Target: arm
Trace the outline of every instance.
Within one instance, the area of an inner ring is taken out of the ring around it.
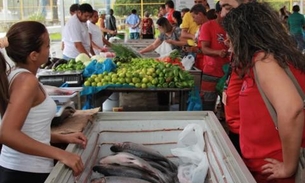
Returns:
[[[0,143],[4,144],[20,152],[32,155],[56,159],[62,162],[73,169],[75,175],[80,174],[83,169],[83,165],[80,156],[71,153],[58,148],[53,147],[49,145],[39,142],[31,138],[22,132],[21,129],[31,108],[39,104],[44,97],[44,95],[39,88],[39,84],[34,74],[28,73],[20,73],[15,79],[11,86],[10,91],[10,102],[7,107],[5,114],[2,119],[2,122],[0,130]]]
[[[82,43],[83,42],[74,42],[74,44],[79,53],[84,53],[88,55],[90,57],[89,53],[86,51]]]
[[[161,42],[160,38],[157,38],[152,44],[143,49],[138,52],[142,54],[148,52],[149,52],[156,49],[157,47],[161,45],[162,42]]]
[[[109,47],[111,47],[111,43],[106,39],[104,38],[106,37],[101,38],[103,39],[103,43]]]
[[[257,71],[259,81],[264,92],[277,113],[278,123],[278,129],[282,147],[283,158],[283,162],[277,163],[274,161],[269,161],[269,163],[263,166],[264,173],[267,173],[271,170],[267,167],[272,167],[273,173],[270,177],[275,178],[283,178],[292,176],[296,172],[297,165],[301,144],[303,131],[304,121],[303,102],[294,85],[291,80],[282,68],[278,65],[276,60],[274,59],[273,55],[268,55],[266,59],[262,61],[260,58],[258,58],[255,67]],[[258,57],[263,57],[262,52]]]
[[[181,36],[181,38],[186,39],[195,39],[195,35],[189,33],[188,30],[189,29],[182,29]]]
[[[202,53],[206,55],[211,56],[217,57],[218,56],[223,58],[227,55],[227,51],[225,49],[219,50],[215,50],[210,48],[210,42],[208,41],[203,41],[201,42],[202,48],[201,46]]]
[[[100,24],[99,26],[101,31],[104,32],[111,34],[114,34],[114,31],[107,29],[105,26],[103,19],[101,19]]]
[[[87,139],[84,135],[84,134],[80,132],[76,132],[76,133],[65,134],[61,134],[53,133],[51,135],[51,142],[54,143],[72,143],[81,145],[84,149],[85,148],[87,143]]]

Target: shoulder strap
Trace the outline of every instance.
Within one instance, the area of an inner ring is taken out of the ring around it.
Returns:
[[[9,85],[9,89],[10,87],[17,75],[18,75],[23,72],[31,72],[25,69],[19,68],[12,70],[11,71],[8,76]]]
[[[278,128],[278,124],[276,112],[274,108],[263,91],[259,82],[257,74],[255,67],[253,67],[253,70],[256,84],[261,95],[271,116],[274,123],[276,127],[276,129]],[[294,84],[296,88],[304,103],[305,103],[305,95],[303,91],[298,82],[289,68],[290,67],[287,67],[284,69],[286,73],[292,81]]]

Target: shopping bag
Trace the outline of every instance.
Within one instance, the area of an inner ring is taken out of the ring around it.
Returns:
[[[171,55],[170,54],[172,50],[172,48],[170,44],[165,41],[163,41],[160,46],[155,49],[155,51],[160,55],[160,59],[161,58]]]
[[[191,70],[193,65],[194,65],[195,61],[195,59],[193,55],[192,54],[188,54],[188,55],[183,57],[181,61],[182,65],[183,65],[185,70]]]

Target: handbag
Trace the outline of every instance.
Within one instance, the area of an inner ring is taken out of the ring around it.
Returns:
[[[254,66],[253,69],[253,70],[256,83],[259,91],[271,116],[277,130],[278,126],[277,121],[277,116],[275,110],[271,104],[267,97],[263,91],[260,85],[257,74]],[[300,154],[298,164],[297,171],[295,175],[295,183],[304,183],[305,181],[305,148],[300,147]],[[305,95],[297,80],[296,79],[289,68],[290,67],[287,67],[284,69],[286,73],[292,81],[294,84],[304,103],[305,103]]]

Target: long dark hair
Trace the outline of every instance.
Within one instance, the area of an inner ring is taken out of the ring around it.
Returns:
[[[265,51],[265,58],[269,54],[273,54],[274,58],[277,60],[279,65],[283,68],[290,64],[305,73],[305,56],[298,50],[294,41],[288,34],[282,25],[276,13],[267,4],[252,2],[250,3],[242,4],[238,7],[230,11],[223,20],[223,26],[230,38],[233,46],[234,58],[234,63],[237,67],[241,76],[245,75],[253,65],[252,58],[257,51]]]
[[[179,27],[180,27],[181,23],[182,23],[182,19],[181,12],[179,11],[174,11],[173,14],[173,16],[176,20],[177,21],[176,26]]]
[[[10,57],[12,61],[16,64],[20,63],[25,64],[27,63],[27,58],[32,51],[40,52],[41,47],[43,43],[42,35],[47,32],[47,31],[44,25],[38,22],[32,21],[22,21],[24,22],[19,22],[13,25],[8,31],[6,35],[9,43],[9,46],[5,48],[8,56]],[[9,83],[7,77],[7,62],[1,52],[0,55],[0,96],[0,108],[1,116],[3,116],[6,110],[9,100]]]

